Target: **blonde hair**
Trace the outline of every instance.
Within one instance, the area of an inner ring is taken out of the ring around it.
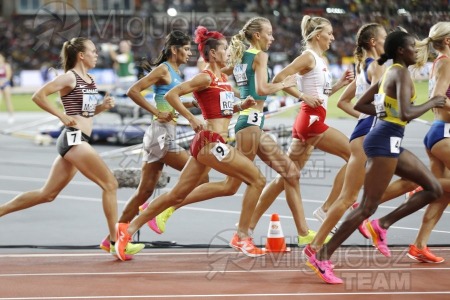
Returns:
[[[60,54],[61,62],[65,72],[66,72],[71,69],[74,68],[77,62],[77,54],[80,52],[84,52],[86,48],[85,43],[89,39],[82,37],[78,37],[76,38],[72,38],[71,40],[67,41],[64,43]]]
[[[445,38],[450,37],[450,22],[439,22],[431,27],[428,37],[420,41],[416,41],[416,47],[418,50],[416,67],[419,68],[425,65],[429,58],[431,53],[435,50],[443,50],[444,48],[443,42]]]
[[[370,50],[369,43],[371,39],[376,37],[380,28],[384,28],[380,24],[376,23],[369,23],[371,24],[366,24],[361,27],[358,31],[356,37],[356,47],[354,51],[354,58],[356,62],[356,71],[358,74],[364,69],[365,65],[365,61],[367,57],[367,50]]]
[[[312,17],[308,15],[305,15],[302,20],[301,25],[301,31],[303,39],[303,43],[305,47],[308,41],[309,42],[310,42],[314,36],[321,32],[326,25],[331,25],[330,21],[328,19],[321,17]]]
[[[241,62],[242,57],[246,49],[244,42],[245,40],[249,43],[251,43],[254,34],[262,31],[262,23],[270,23],[269,19],[262,17],[254,17],[249,20],[243,27],[239,32],[239,33],[233,36],[230,43],[230,51],[231,55],[230,60],[230,65],[233,66]]]

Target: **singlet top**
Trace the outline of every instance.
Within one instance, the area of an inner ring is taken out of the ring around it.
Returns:
[[[385,112],[385,116],[380,116],[379,118],[385,121],[404,126],[409,122],[407,121],[401,121],[399,114],[399,104],[398,100],[389,96],[385,94],[384,88],[384,84],[387,74],[390,69],[394,67],[398,67],[403,68],[403,66],[399,64],[393,64],[386,70],[383,76],[379,89],[378,93],[375,97],[375,104],[377,107],[377,95],[383,103]],[[412,103],[416,100],[416,92],[414,87],[414,93],[410,101]]]
[[[211,79],[211,83],[209,87],[200,91],[193,92],[194,96],[197,100],[202,112],[204,119],[231,118],[233,114],[234,94],[231,86],[227,79],[226,74],[222,74],[222,76],[219,80],[210,70],[204,70],[200,73],[205,73],[209,75]]]
[[[96,107],[100,98],[96,85],[92,77],[88,75],[91,80],[91,84],[86,82],[73,70],[70,71],[74,73],[76,80],[76,86],[71,92],[66,95],[61,97],[61,99],[66,115],[80,115],[87,118],[94,116]]]
[[[2,64],[4,65],[0,66],[0,79],[2,79],[6,78],[6,64]]]
[[[315,61],[315,67],[307,73],[300,76],[300,85],[299,90],[308,95],[317,97],[323,100],[322,106],[326,111],[328,98],[331,93],[332,89],[332,75],[328,67],[323,58],[318,55],[311,49],[306,49],[305,52],[307,51],[311,53],[314,57]],[[302,103],[302,107],[306,105],[305,103]]]
[[[256,100],[265,101],[268,96],[262,96],[258,95],[256,91],[255,72],[252,67],[255,57],[261,50],[253,49],[247,49],[244,53],[240,64],[237,64],[233,69],[233,73],[235,80],[240,92],[240,98],[243,99],[250,95]],[[269,82],[269,74],[267,77]]]
[[[371,81],[368,78],[368,76],[367,71],[369,66],[374,60],[374,58],[369,57],[365,59],[365,63],[364,68],[360,73],[356,74],[356,89],[355,96],[357,100],[360,99],[363,94],[369,89],[371,85]],[[359,116],[359,120],[364,119],[371,116],[363,113],[362,112]]]
[[[433,63],[431,72],[430,73],[429,85],[428,86],[429,97],[431,97],[431,94],[436,84],[436,79],[434,75],[434,68],[437,61],[443,58],[447,58],[447,56],[446,55],[442,55],[435,59]],[[450,98],[450,84],[445,94],[447,98]]]
[[[175,71],[171,65],[167,62],[163,62],[168,68],[171,78],[171,82],[166,85],[154,85],[153,90],[154,88],[154,98],[156,105],[157,109],[162,112],[171,112],[175,116],[175,111],[173,107],[166,101],[164,97],[167,92],[174,87],[180,84],[182,81],[180,74]],[[152,118],[157,119],[157,117],[155,116]],[[176,117],[172,120],[176,121]]]

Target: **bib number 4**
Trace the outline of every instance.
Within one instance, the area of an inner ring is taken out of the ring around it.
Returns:
[[[390,149],[391,153],[396,153],[396,154],[400,153],[401,141],[403,140],[399,137],[390,137]]]

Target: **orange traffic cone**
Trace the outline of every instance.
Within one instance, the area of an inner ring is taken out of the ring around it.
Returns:
[[[286,244],[278,214],[272,214],[271,219],[269,226],[266,244],[265,248],[266,252],[287,252],[292,250],[288,247],[286,247]]]

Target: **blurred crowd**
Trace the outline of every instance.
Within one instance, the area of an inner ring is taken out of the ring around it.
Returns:
[[[222,30],[226,36],[230,37],[238,31],[252,14],[265,16],[272,21],[275,40],[269,52],[284,54],[278,57],[283,61],[271,61],[272,64],[288,63],[298,55],[302,47],[300,24],[303,14],[320,15],[329,19],[333,25],[335,41],[327,54],[330,62],[339,64],[343,57],[352,56],[354,48],[356,31],[363,23],[374,22],[383,24],[388,31],[400,25],[421,39],[426,37],[431,26],[436,22],[449,20],[449,0],[426,1],[410,0],[406,1],[362,0],[309,1],[305,4],[295,0],[176,0],[172,1],[156,0],[136,0],[134,16],[91,15],[80,16],[81,26],[81,36],[87,36],[98,46],[100,53],[97,68],[111,68],[112,62],[107,51],[102,51],[102,44],[119,42],[124,39],[131,41],[134,57],[137,62],[143,58],[154,60],[162,49],[164,35],[174,28],[188,31],[191,35],[198,24],[191,11],[202,13],[206,12],[215,22],[213,30]],[[44,72],[50,67],[59,68],[59,52],[66,37],[58,33],[64,29],[65,24],[60,24],[61,20],[47,23],[47,29],[53,32],[49,41],[41,41],[43,28],[34,28],[34,16],[15,15],[8,18],[0,18],[0,52],[5,54],[15,73],[21,70],[40,69]],[[184,11],[187,18],[178,17],[178,21],[174,22],[167,18],[158,17],[170,7],[175,7],[182,17]],[[220,17],[214,18],[215,13],[227,13],[227,18]],[[195,65],[197,59],[193,58],[190,65]],[[341,8],[343,11],[334,11],[330,8]]]

